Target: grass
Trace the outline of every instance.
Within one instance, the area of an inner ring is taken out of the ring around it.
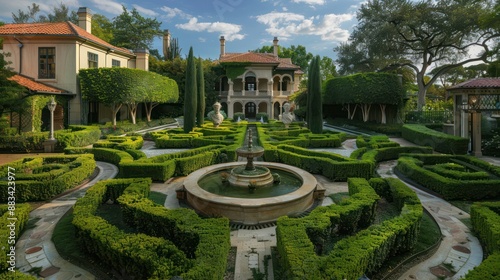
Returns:
[[[338,192],[340,193],[335,193],[328,196],[329,197],[330,197],[335,204],[341,204],[345,199],[349,198],[349,193],[347,192]]]
[[[115,226],[126,233],[137,233],[136,229],[130,226],[124,221],[122,207],[118,204],[108,204],[106,203],[99,206],[95,214],[97,216],[99,216],[104,219],[111,224]]]
[[[167,197],[167,195],[159,192],[151,191],[148,198],[156,203],[160,205],[164,205]]]

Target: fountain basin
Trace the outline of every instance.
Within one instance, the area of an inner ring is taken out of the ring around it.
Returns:
[[[214,217],[223,216],[229,218],[232,222],[250,225],[260,224],[274,221],[281,216],[292,215],[300,213],[311,207],[314,202],[314,193],[317,187],[317,183],[316,178],[309,173],[299,168],[279,163],[267,162],[260,162],[255,166],[285,171],[293,174],[301,180],[302,184],[298,189],[290,193],[273,197],[261,198],[238,198],[219,195],[209,192],[201,188],[198,183],[201,178],[212,173],[234,168],[241,166],[241,162],[232,162],[209,166],[198,170],[187,176],[184,181],[184,188],[186,191],[186,200],[195,210],[205,215]],[[273,188],[278,186],[270,186]]]

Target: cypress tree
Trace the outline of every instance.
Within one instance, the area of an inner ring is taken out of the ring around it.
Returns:
[[[315,61],[315,58],[313,57],[310,62],[308,67],[308,71],[307,90],[307,96],[306,115],[306,119],[307,127],[310,128],[311,115],[312,109],[311,100],[312,102],[311,91],[312,72],[313,65]]]
[[[197,113],[196,118],[197,126],[201,128],[204,122],[205,110],[205,90],[204,73],[202,64],[202,60],[200,57],[198,61],[197,76],[198,95],[197,104]]]
[[[321,87],[320,64],[320,59],[319,55],[312,60],[308,78],[308,116],[310,116],[308,119],[308,126],[312,133],[317,134],[321,134],[323,127],[322,104]]]
[[[196,81],[197,77],[196,72],[196,66],[193,55],[193,50],[191,46],[189,52],[187,63],[185,84],[184,109],[184,132],[187,133],[192,131],[195,126],[196,122],[197,101],[197,90],[198,90]]]

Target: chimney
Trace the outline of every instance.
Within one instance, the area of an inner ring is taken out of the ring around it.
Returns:
[[[279,41],[277,37],[274,37],[273,44],[273,54],[276,56],[278,56],[278,41]]]
[[[79,27],[80,27],[89,33],[91,33],[91,19],[92,15],[90,9],[85,7],[80,7],[77,12],[78,18],[78,23]]]
[[[170,49],[171,40],[171,36],[168,29],[167,28],[164,32],[163,39],[163,54],[165,58],[165,60],[167,60]]]
[[[225,54],[225,40],[224,36],[220,36],[220,56],[226,55]]]

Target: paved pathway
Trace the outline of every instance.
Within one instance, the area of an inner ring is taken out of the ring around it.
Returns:
[[[41,271],[40,275],[49,280],[54,280],[79,279],[86,280],[95,278],[92,274],[68,262],[60,257],[51,239],[55,226],[59,220],[75,203],[78,198],[83,196],[88,188],[101,180],[109,179],[115,177],[118,172],[118,168],[111,164],[103,162],[96,162],[100,172],[95,178],[75,191],[54,200],[41,206],[30,213],[30,219],[38,219],[34,228],[26,230],[21,236],[16,244],[16,265],[20,271],[24,272],[36,267],[41,267]]]

